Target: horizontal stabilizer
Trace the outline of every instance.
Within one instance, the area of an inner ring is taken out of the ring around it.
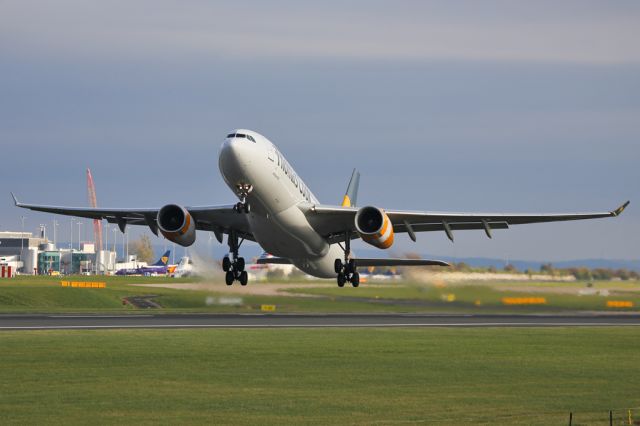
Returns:
[[[291,260],[286,258],[276,257],[265,257],[257,260],[256,264],[292,264]]]
[[[451,266],[446,262],[438,260],[420,259],[404,259],[382,258],[355,258],[356,267],[383,266]]]

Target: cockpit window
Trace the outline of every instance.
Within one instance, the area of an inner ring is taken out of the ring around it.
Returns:
[[[239,133],[232,133],[227,135],[227,138],[246,138],[255,143],[256,142],[254,138],[250,135],[247,135]]]
[[[244,134],[237,133],[233,134],[234,133],[227,135],[227,138],[249,138],[251,137]]]

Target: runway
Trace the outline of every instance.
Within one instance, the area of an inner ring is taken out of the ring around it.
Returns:
[[[192,314],[106,315],[62,314],[38,315],[24,314],[26,315],[0,315],[0,331],[15,330],[62,330],[85,329],[170,329],[207,328],[333,328],[366,327],[574,327],[597,326],[640,326],[640,315],[442,315],[400,314]]]

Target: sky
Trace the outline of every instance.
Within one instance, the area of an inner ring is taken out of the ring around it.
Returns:
[[[358,203],[393,209],[501,212],[560,212],[609,211],[630,198],[629,209],[618,219],[514,227],[487,239],[482,231],[457,232],[454,245],[441,233],[423,233],[415,244],[405,236],[398,237],[389,255],[413,252],[462,257],[473,256],[552,261],[585,258],[640,259],[640,3],[633,1],[479,1],[219,2],[197,1],[0,1],[0,145],[3,151],[0,178],[6,193],[0,204],[0,230],[21,230],[21,215],[25,216],[25,230],[34,232],[41,222],[52,227],[53,216],[15,209],[8,191],[29,203],[87,206],[85,169],[92,168],[100,207],[158,207],[168,203],[204,205],[233,203],[236,199],[220,178],[217,166],[218,149],[229,129],[247,128],[260,132],[275,143],[323,204],[339,204],[354,166],[362,173]],[[70,219],[58,216],[60,240],[68,240]],[[84,240],[91,230],[87,221],[82,231]],[[150,231],[138,227],[131,238]],[[198,240],[210,240],[203,232]]]

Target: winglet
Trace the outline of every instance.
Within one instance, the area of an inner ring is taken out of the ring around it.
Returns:
[[[613,211],[612,210],[611,215],[615,217],[620,215],[625,209],[628,205],[629,205],[630,201],[626,201],[626,202]]]
[[[20,206],[20,204],[17,198],[13,192],[11,192],[11,195],[14,201],[15,206]]]

